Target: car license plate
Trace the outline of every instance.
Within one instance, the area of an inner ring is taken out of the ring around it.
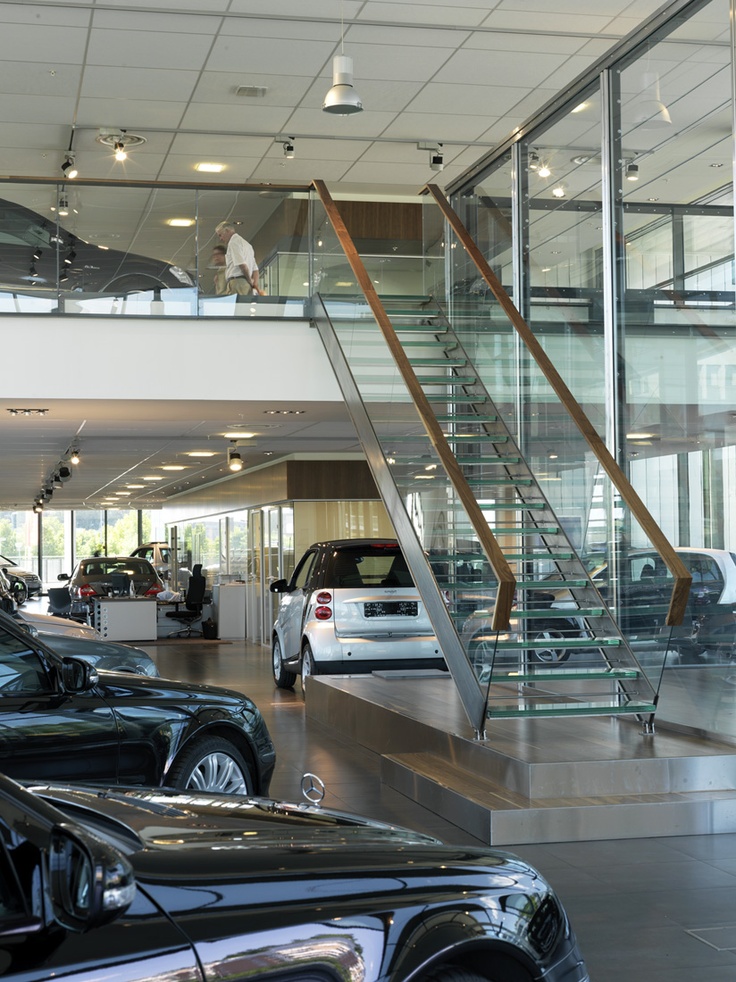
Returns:
[[[396,616],[412,616],[416,617],[418,613],[418,603],[410,601],[393,601],[389,602],[369,602],[364,604],[364,613],[367,618],[373,617]]]

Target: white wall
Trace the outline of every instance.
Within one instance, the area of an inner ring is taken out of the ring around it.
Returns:
[[[13,369],[3,372],[3,391],[5,399],[63,399],[76,398],[206,400],[238,399],[259,400],[279,398],[302,401],[343,401],[316,330],[303,320],[218,319],[61,317],[29,317],[8,320],[3,343],[3,363]]]

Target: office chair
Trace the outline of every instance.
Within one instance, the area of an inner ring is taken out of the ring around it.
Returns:
[[[130,596],[131,579],[127,573],[114,572],[110,574],[110,596],[115,597]]]
[[[201,566],[195,566],[189,581],[184,603],[186,609],[180,610],[178,602],[175,611],[166,612],[166,617],[179,621],[187,625],[180,631],[172,633],[169,637],[190,637],[194,635],[192,627],[194,623],[202,618],[203,606],[206,584],[206,580],[201,574]],[[197,631],[196,634],[201,635],[202,631]]]

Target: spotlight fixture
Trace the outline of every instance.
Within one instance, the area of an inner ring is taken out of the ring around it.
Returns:
[[[42,254],[42,250],[40,248],[36,247],[33,254],[33,262],[37,261],[41,258]]]
[[[33,508],[33,512],[39,514],[43,512],[43,503],[40,499],[34,502]]]
[[[243,463],[242,458],[235,445],[228,449],[228,467],[230,471],[235,472],[241,471],[243,467]]]
[[[559,199],[564,198],[566,193],[565,189],[562,185],[558,185],[553,188],[551,192],[554,197]]]
[[[138,135],[130,133],[124,129],[101,129],[96,139],[99,143],[112,149],[116,160],[121,161],[127,160],[128,152],[141,146],[146,142],[146,138]]]
[[[295,155],[295,149],[294,145],[293,138],[289,138],[282,143],[284,156],[288,159],[293,159]]]
[[[441,143],[437,145],[437,150],[430,151],[429,160],[430,168],[435,171],[442,171],[444,167],[444,159],[442,149],[442,145]]]
[[[528,169],[537,172],[539,169],[539,155],[534,151],[530,151],[528,155]]]
[[[79,172],[75,164],[75,155],[71,152],[67,152],[64,163],[60,166],[64,177],[68,179],[73,179],[77,177]]]
[[[635,182],[639,181],[639,168],[637,164],[633,163],[629,163],[626,169],[626,178],[628,181]]]
[[[77,255],[74,249],[72,247],[67,254],[64,259],[64,263],[68,266],[72,264]]]
[[[71,477],[72,473],[71,468],[64,463],[60,463],[57,473],[58,480],[62,483],[66,481]]]
[[[551,176],[551,170],[547,163],[541,163],[537,169],[537,173],[539,177],[544,178]]]
[[[61,217],[65,217],[69,215],[69,203],[67,197],[63,195],[59,197],[58,206],[58,215]]]
[[[75,448],[70,451],[70,455],[69,460],[72,465],[78,465],[80,462],[80,453],[79,449]]]
[[[37,270],[34,264],[32,263],[30,267],[30,269],[29,274],[31,278],[35,278],[39,275],[38,274]]]

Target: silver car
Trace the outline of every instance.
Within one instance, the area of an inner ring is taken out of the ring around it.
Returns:
[[[147,596],[155,597],[164,589],[164,585],[151,563],[144,559],[125,556],[96,556],[80,560],[72,574],[59,574],[58,579],[68,582],[72,604],[72,613],[84,613],[88,605],[96,599],[123,593],[140,597]]]
[[[15,601],[18,605],[22,605],[28,598],[40,594],[42,590],[42,581],[36,573],[22,568],[14,561],[0,553],[0,566],[5,574]]]
[[[270,584],[270,590],[282,596],[272,634],[273,674],[277,687],[291,687],[300,673],[303,680],[313,674],[364,673],[379,670],[445,668],[444,660],[420,595],[415,586],[398,543],[392,539],[348,539],[313,544],[304,554],[289,580],[281,579]]]

